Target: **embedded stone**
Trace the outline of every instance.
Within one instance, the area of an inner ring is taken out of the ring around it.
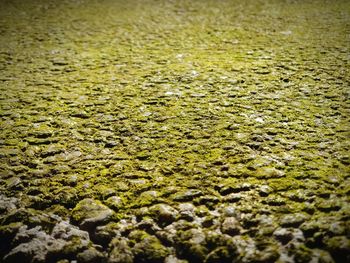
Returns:
[[[235,217],[226,217],[223,222],[221,227],[221,231],[225,234],[228,234],[232,236],[237,235],[240,233],[242,228],[241,227],[238,221]]]
[[[72,218],[75,223],[80,224],[78,225],[84,229],[96,228],[96,226],[107,222],[111,219],[113,215],[113,211],[111,209],[104,205],[99,201],[88,198],[79,202],[76,206],[72,211]]]
[[[149,212],[151,215],[158,223],[163,224],[169,224],[173,222],[176,218],[178,214],[177,210],[170,206],[165,204],[158,204],[151,207],[150,206]]]

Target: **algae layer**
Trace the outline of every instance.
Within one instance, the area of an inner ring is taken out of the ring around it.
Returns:
[[[0,0],[0,262],[120,263],[143,262],[177,263],[216,262],[310,262],[315,263],[350,262],[350,110],[349,102],[350,88],[350,0],[70,0]]]

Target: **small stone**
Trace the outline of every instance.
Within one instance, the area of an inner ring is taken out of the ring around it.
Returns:
[[[303,233],[300,229],[282,228],[277,228],[273,233],[274,238],[279,241],[284,245],[291,241],[292,240],[299,242],[304,242],[305,240]]]
[[[78,262],[87,263],[98,263],[103,262],[105,258],[104,257],[102,253],[95,249],[96,248],[91,247],[91,248],[85,250],[77,255],[77,258]]]
[[[42,157],[46,157],[53,156],[57,154],[61,153],[65,150],[60,146],[56,145],[49,145],[41,154]]]
[[[146,262],[144,263],[151,262],[158,263],[164,262],[165,258],[168,256],[170,251],[164,246],[163,246],[157,238],[153,236],[144,237],[141,241],[136,243],[132,250],[135,257],[135,262]]]
[[[188,263],[188,261],[187,260],[183,260],[179,259],[175,256],[173,255],[169,255],[169,256],[165,258],[164,263]]]
[[[301,190],[297,190],[297,191],[289,193],[288,195],[287,193],[288,198],[293,201],[298,202],[304,202],[310,199],[306,194],[306,193]]]
[[[214,225],[215,221],[215,218],[212,216],[206,216],[205,218],[204,216],[202,223],[202,227],[207,228],[208,228]]]
[[[69,176],[67,180],[67,184],[71,186],[76,186],[78,181],[78,177],[76,175],[72,175],[70,176]]]
[[[210,252],[206,257],[204,262],[207,263],[211,263],[230,262],[235,262],[233,259],[238,255],[237,251],[233,251],[230,248],[221,246],[222,247],[219,247]]]
[[[85,111],[77,111],[79,112],[72,113],[71,116],[73,117],[85,119],[89,118],[89,116],[87,112]]]
[[[111,250],[110,255],[109,253],[109,258],[108,262],[113,263],[133,263],[134,261],[134,257],[128,244],[127,239],[123,238],[114,238],[110,244]]]
[[[300,228],[303,232],[306,237],[310,237],[314,235],[313,234],[320,230],[319,223],[315,221],[307,221],[302,224],[301,224]]]
[[[121,198],[117,196],[112,196],[108,198],[105,202],[106,205],[111,208],[115,210],[119,210],[122,206],[123,208],[123,202],[122,198]]]
[[[238,193],[230,193],[232,194],[227,194],[229,195],[225,196],[224,200],[226,201],[233,202],[237,202],[242,199],[242,194]]]
[[[43,139],[48,138],[52,136],[53,132],[51,129],[47,128],[41,128],[41,129],[34,131],[28,134],[31,135],[37,138]]]
[[[205,234],[202,229],[192,229],[187,232],[189,232],[190,242],[196,244],[203,244],[205,241]]]
[[[259,190],[259,195],[263,197],[265,197],[269,195],[272,191],[272,188],[267,185],[262,185]]]
[[[149,218],[145,218],[147,219],[143,219],[140,223],[137,224],[137,228],[141,230],[143,230],[149,233],[151,233],[153,234],[161,230],[161,228],[155,223],[153,219]]]
[[[4,263],[17,262],[40,262],[44,263],[46,258],[47,250],[47,242],[49,242],[45,239],[50,239],[50,237],[42,232],[42,234],[39,238],[35,238],[28,242],[19,244],[19,245],[12,249],[8,254],[4,256],[3,261]],[[54,239],[49,241],[54,242]]]
[[[192,203],[183,203],[179,204],[179,210],[180,212],[187,211],[194,211],[195,207]]]
[[[291,35],[292,33],[292,31],[291,30],[288,30],[284,31],[280,31],[280,34],[284,35],[288,36],[286,35]]]
[[[88,232],[81,230],[77,227],[72,225],[66,221],[62,221],[55,225],[52,231],[51,235],[58,243],[53,242],[51,246],[50,244],[49,251],[50,255],[53,257],[58,254],[62,254],[62,250],[61,246],[63,240],[63,246],[67,254],[71,253],[75,253],[82,250],[87,248],[90,243],[89,234]]]
[[[112,148],[118,145],[119,143],[116,141],[110,140],[105,143],[105,147],[110,148]]]
[[[298,243],[294,243],[292,244],[291,245],[292,251],[294,255],[294,261],[297,262],[312,262],[313,252],[312,250],[303,244]]]
[[[231,206],[227,207],[226,206],[223,210],[223,215],[226,217],[230,217],[237,216],[237,212],[235,207]]]
[[[273,167],[263,167],[256,170],[255,176],[258,178],[263,178],[267,179],[274,178],[280,178],[284,176],[285,176],[285,174],[284,172]]]
[[[240,128],[240,124],[239,124],[233,123],[235,124],[229,124],[226,128],[226,129],[231,131],[236,130],[238,130]]]
[[[125,226],[126,225],[121,224],[121,222],[115,223],[116,222],[111,222],[109,223],[101,226],[97,226],[95,231],[94,234],[94,240],[95,242],[104,246],[106,246],[110,243],[113,238],[117,236],[124,230]]]
[[[264,200],[262,202],[263,204],[267,204],[271,206],[281,206],[286,204],[285,200],[281,197],[276,196],[272,197],[274,196],[270,196],[268,197]]]
[[[0,158],[5,157],[14,156],[18,156],[18,155],[20,151],[19,149],[13,148],[1,148],[0,151]]]
[[[336,261],[337,262],[350,262],[350,240],[345,236],[336,236],[325,240],[325,242],[327,249],[331,254]]]
[[[197,197],[201,196],[202,194],[203,196],[202,191],[194,189],[190,189],[190,190],[175,195],[173,199],[175,201],[190,201]]]
[[[334,261],[331,255],[327,251],[319,249],[314,249],[312,250],[313,254],[313,259],[320,259],[319,263],[334,263]],[[348,261],[349,263],[349,260]]]
[[[329,232],[336,236],[338,235],[341,236],[339,235],[344,235],[346,232],[346,224],[343,222],[332,222],[334,223],[330,223],[329,228]]]
[[[72,211],[72,219],[77,223],[84,229],[93,228],[100,224],[105,223],[109,221],[113,215],[113,211],[111,209],[104,205],[99,201],[88,198],[79,202],[76,206]]]
[[[263,118],[259,117],[255,118],[255,121],[259,123],[264,123],[265,122]]]
[[[324,200],[322,201],[317,203],[316,206],[317,209],[323,212],[326,212],[337,211],[341,209],[341,203],[336,200]]]
[[[151,155],[149,152],[143,152],[139,153],[136,157],[136,159],[141,160],[146,160],[150,159]]]
[[[83,154],[79,151],[73,151],[71,152],[66,152],[59,155],[62,161],[68,161],[75,160],[81,156]]]
[[[12,177],[6,180],[6,185],[8,189],[10,189],[19,185],[21,182],[20,178],[16,177]]]
[[[286,227],[296,227],[300,226],[303,222],[309,218],[310,217],[302,213],[298,213],[294,214],[290,214],[283,216],[280,222],[281,226]]]
[[[164,204],[158,204],[151,207],[150,207],[149,211],[152,216],[159,224],[166,225],[172,223],[176,218],[178,214],[178,212],[172,207],[168,205]]]
[[[140,198],[144,200],[148,200],[150,201],[154,200],[158,197],[159,193],[156,191],[146,191],[142,193],[141,192]]]
[[[230,186],[225,186],[219,190],[219,191],[221,195],[225,195],[233,193],[237,193],[241,192],[248,191],[252,188],[252,185],[248,183],[244,183],[242,184]]]
[[[198,198],[199,199],[194,201],[199,202],[197,203],[201,205],[205,205],[209,206],[215,204],[216,204],[221,200],[217,197],[215,196],[211,196],[207,195],[206,196],[202,196]]]
[[[25,226],[21,227],[12,242],[12,244],[19,244],[8,253],[4,258],[4,262],[51,262],[59,256],[61,257],[70,256],[79,252],[87,248],[87,247],[90,242],[88,233],[84,231],[80,230],[76,227],[71,225],[67,222],[61,220],[53,229],[51,235],[49,235],[42,230],[40,226],[29,229]]]
[[[276,230],[275,230],[273,234],[274,237],[283,244],[286,244],[293,239],[293,234],[288,229],[284,228],[280,228]]]
[[[189,221],[193,221],[195,217],[194,209],[195,209],[194,205],[190,203],[181,203],[179,206],[179,219],[183,219]]]
[[[228,217],[226,218],[225,218],[222,224],[221,230],[224,234],[228,234],[232,236],[237,235],[240,233],[241,229],[241,227],[239,223],[235,217]]]

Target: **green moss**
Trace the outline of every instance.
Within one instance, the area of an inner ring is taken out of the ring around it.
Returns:
[[[193,202],[199,205],[195,210],[196,216],[208,218],[204,225],[212,225],[212,212],[232,203],[242,213],[271,215],[280,219],[280,214],[304,211],[313,216],[337,215],[335,221],[343,222],[349,188],[348,179],[349,169],[348,64],[349,48],[346,29],[348,22],[349,2],[338,0],[330,5],[321,1],[244,1],[198,1],[126,1],[90,0],[83,5],[80,1],[46,2],[38,1],[18,1],[14,4],[3,3],[0,12],[0,124],[1,194],[17,198],[14,206],[4,201],[1,223],[22,222],[31,226],[42,223],[52,226],[43,219],[35,219],[42,210],[68,218],[78,225],[91,218],[98,220],[101,211],[115,210],[112,217],[95,225],[138,215],[137,219],[156,218],[159,210],[143,214],[143,209],[159,203],[168,204],[175,208],[182,202]],[[187,255],[193,253],[201,262],[210,254],[210,260],[214,261],[227,256],[224,244],[212,252],[196,245],[187,244]],[[80,201],[88,198],[97,201],[90,205]],[[169,224],[177,219],[170,215],[165,221]],[[270,188],[267,193],[260,190],[262,184]],[[243,183],[249,183],[251,187],[239,188]],[[246,226],[258,224],[252,219]],[[248,234],[254,236],[254,230],[250,229]],[[184,229],[194,227],[184,224]]]

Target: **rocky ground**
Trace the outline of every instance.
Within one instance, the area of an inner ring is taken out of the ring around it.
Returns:
[[[163,0],[61,0],[10,1],[0,0],[0,171],[0,262],[167,262],[350,262],[350,178],[349,72],[350,50],[350,1],[235,0],[207,1]]]

